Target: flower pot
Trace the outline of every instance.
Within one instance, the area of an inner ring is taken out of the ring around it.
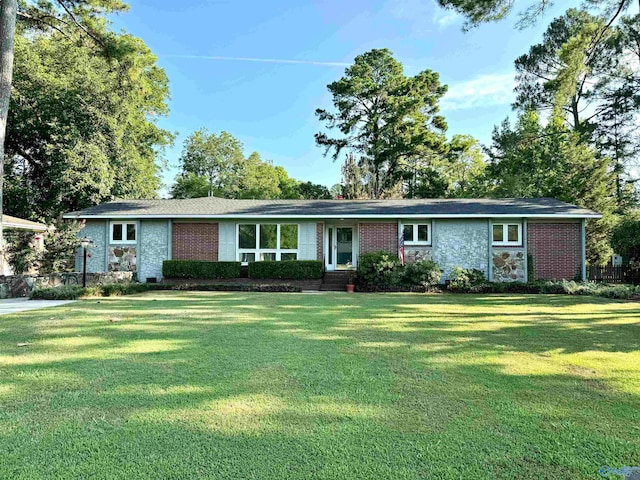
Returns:
[[[352,284],[347,284],[346,287],[347,292],[349,293],[353,293],[354,291],[354,285]]]

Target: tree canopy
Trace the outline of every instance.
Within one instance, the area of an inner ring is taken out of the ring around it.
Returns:
[[[438,102],[448,88],[440,84],[439,75],[431,70],[425,70],[413,77],[404,76],[402,64],[396,60],[388,49],[375,49],[356,57],[353,65],[347,68],[344,76],[327,87],[332,95],[335,112],[318,108],[315,113],[329,131],[336,129],[341,135],[334,138],[321,131],[315,135],[317,145],[325,147],[325,154],[332,151],[335,161],[344,150],[356,157],[360,167],[366,169],[370,175],[368,195],[372,198],[382,198],[391,194],[402,180],[406,162],[414,158],[443,150],[447,125],[442,116],[438,114]]]
[[[300,182],[290,177],[282,166],[274,166],[271,161],[262,159],[256,151],[245,158],[243,144],[229,132],[213,133],[203,127],[189,135],[185,141],[183,151],[180,158],[181,170],[172,187],[171,194],[173,198],[194,198],[208,196],[243,199],[272,199],[331,198],[327,187],[309,182]]]
[[[23,217],[48,221],[67,211],[74,210],[115,198],[154,198],[160,189],[161,150],[172,141],[172,134],[156,126],[157,117],[168,114],[168,80],[163,70],[156,66],[156,58],[142,40],[126,33],[113,33],[105,15],[127,8],[122,2],[93,0],[72,2],[24,2],[20,4],[15,41],[15,62],[5,148],[5,191],[4,202],[7,212]]]

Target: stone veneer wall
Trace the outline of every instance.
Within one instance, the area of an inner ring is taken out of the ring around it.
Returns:
[[[442,281],[447,280],[453,268],[457,266],[468,269],[478,269],[487,272],[489,261],[489,226],[486,220],[438,220],[433,222],[432,231],[433,259],[443,270]]]
[[[398,230],[397,223],[390,223],[361,223],[359,226],[359,254],[368,253],[382,250],[398,255]]]
[[[34,289],[39,288],[59,287],[65,285],[82,285],[83,275],[81,272],[72,272],[70,273],[61,273],[45,275],[22,275],[0,276],[0,298],[15,298],[28,296]],[[133,272],[111,272],[107,273],[102,272],[98,273],[87,273],[87,285],[99,285],[117,283],[131,283],[133,276]]]
[[[547,223],[529,222],[527,226],[527,248],[533,264],[534,279],[554,280],[567,279],[572,279],[580,274],[582,263],[581,254],[582,250],[581,243],[581,223]]]
[[[419,246],[405,245],[405,264],[413,263],[421,261],[427,259],[432,259],[432,248],[429,246]]]
[[[110,245],[108,248],[107,267],[107,271],[112,272],[137,272],[137,247],[133,245]]]
[[[218,223],[180,223],[174,222],[172,228],[172,259],[181,260],[193,260],[218,261]]]
[[[522,282],[526,281],[525,257],[524,248],[493,247],[492,252],[492,280],[498,282],[510,282],[515,281]]]
[[[319,260],[324,261],[324,223],[316,223],[316,250],[317,254],[316,259]]]
[[[107,271],[106,265],[107,251],[107,235],[108,221],[104,220],[87,220],[84,226],[78,234],[78,238],[90,237],[93,243],[88,249],[87,268],[87,272],[95,273],[96,272],[103,272]],[[79,248],[76,255],[75,268],[78,272],[83,270],[83,249]]]
[[[169,237],[169,225],[167,220],[142,220],[140,223],[140,257],[138,261],[138,275],[139,281],[145,282],[147,278],[154,278],[159,282],[162,277],[162,262],[168,259]]]

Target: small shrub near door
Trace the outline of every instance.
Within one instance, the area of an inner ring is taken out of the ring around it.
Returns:
[[[278,279],[301,280],[311,280],[323,278],[323,262],[315,260],[289,260],[287,261],[273,261],[253,262],[248,264],[248,274],[249,278],[262,279]]]
[[[162,270],[163,277],[168,278],[188,278],[195,279],[199,278],[203,279],[220,278],[236,278],[240,277],[240,262],[215,262],[203,261],[181,260],[164,260]]]

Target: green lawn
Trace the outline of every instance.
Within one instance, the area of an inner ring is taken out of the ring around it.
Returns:
[[[598,478],[600,466],[640,466],[640,303],[560,296],[473,296],[401,294],[290,294],[159,292],[137,296],[83,301],[63,307],[0,317],[0,478],[123,478],[275,478],[292,479],[325,478],[543,479]]]

